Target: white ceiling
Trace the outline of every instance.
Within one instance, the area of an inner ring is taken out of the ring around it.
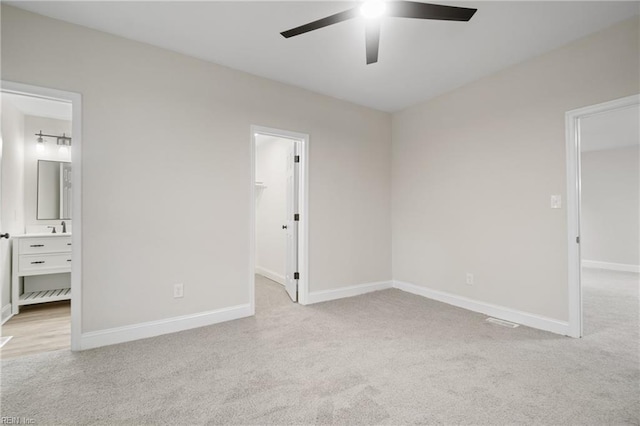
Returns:
[[[580,139],[581,151],[594,151],[627,147],[640,145],[640,109],[637,104],[636,106],[616,110],[587,117],[581,120],[580,127]]]
[[[2,100],[10,103],[25,115],[71,121],[72,117],[72,107],[71,103],[41,98],[37,97],[27,96],[9,93],[2,93]]]
[[[514,64],[545,52],[638,14],[639,2],[588,1],[550,2],[436,1],[436,3],[479,8],[469,23],[393,18],[384,19],[381,31],[379,63],[365,65],[364,18],[345,22],[285,40],[280,32],[355,6],[358,2],[246,2],[242,1],[154,2],[7,2],[15,6],[41,14],[158,46],[251,73],[384,111],[396,111],[428,99]]]

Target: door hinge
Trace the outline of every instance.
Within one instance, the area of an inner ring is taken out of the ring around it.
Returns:
[[[299,214],[294,214],[294,221],[299,221],[300,219]]]
[[[299,163],[300,161],[300,157],[299,155],[295,155],[294,158],[294,163]]]
[[[298,280],[300,275],[299,276],[299,272],[294,272],[294,279]]]
[[[577,236],[576,239],[576,243],[579,244],[580,244],[580,236]]]

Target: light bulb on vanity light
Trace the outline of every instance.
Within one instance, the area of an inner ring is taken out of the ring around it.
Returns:
[[[68,146],[64,145],[61,145],[58,150],[58,154],[61,159],[67,159],[69,155],[70,152]]]
[[[71,139],[72,138],[68,137],[63,133],[63,136],[57,138],[57,145],[59,146],[58,153],[59,157],[62,159],[68,159],[70,153]]]
[[[35,134],[38,136],[36,145],[36,149],[38,153],[43,153],[45,149],[44,144],[44,140],[42,136],[42,131],[40,131],[39,134]]]

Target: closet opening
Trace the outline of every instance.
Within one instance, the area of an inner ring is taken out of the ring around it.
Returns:
[[[306,304],[308,288],[307,261],[308,224],[307,217],[307,197],[308,135],[287,131],[256,126],[251,126],[251,150],[252,154],[251,171],[251,203],[252,207],[251,222],[251,266],[250,289],[254,312],[257,304],[259,310],[261,304],[273,303],[297,303]]]

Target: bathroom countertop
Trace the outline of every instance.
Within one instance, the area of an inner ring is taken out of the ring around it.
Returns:
[[[70,236],[73,234],[69,233],[32,233],[30,234],[23,234],[11,235],[11,238],[20,238],[39,237],[37,238],[46,237]]]

